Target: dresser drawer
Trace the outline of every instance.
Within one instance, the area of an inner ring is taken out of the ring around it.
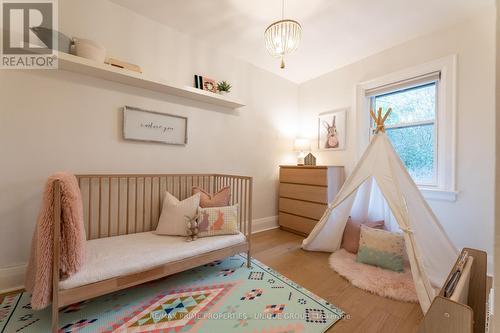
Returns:
[[[297,200],[285,198],[279,198],[279,211],[282,212],[289,213],[309,218],[318,220],[321,218],[327,207],[327,205],[323,204],[308,202]]]
[[[280,186],[280,197],[284,197],[294,199],[309,201],[326,204],[328,203],[328,192],[327,187],[306,185],[301,184],[281,183]]]
[[[306,218],[298,216],[288,214],[280,212],[279,215],[279,225],[286,228],[305,234],[309,234],[312,230],[318,221],[316,220]]]
[[[327,168],[288,168],[284,167],[280,169],[280,182],[289,183],[303,184],[316,185],[327,186],[328,177],[327,176]]]

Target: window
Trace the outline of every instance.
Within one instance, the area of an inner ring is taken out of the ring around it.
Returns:
[[[407,169],[417,184],[425,198],[435,200],[455,201],[458,193],[455,186],[455,172],[456,83],[456,69],[457,59],[456,55],[450,55],[436,60],[411,67],[360,83],[356,86],[356,111],[358,115],[367,115],[357,117],[358,135],[358,157],[360,157],[369,145],[372,125],[370,119],[369,110],[381,107],[385,110],[390,107],[394,110],[386,122],[386,133]]]
[[[392,112],[385,124],[387,135],[413,179],[418,185],[429,186],[438,186],[437,171],[437,137],[436,114],[438,81],[433,78],[430,83],[418,84],[411,83],[406,87],[390,92],[383,92],[370,97],[371,106],[373,110],[392,108]]]

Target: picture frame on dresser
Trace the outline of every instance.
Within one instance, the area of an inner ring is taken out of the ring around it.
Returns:
[[[329,204],[334,198],[342,186],[345,178],[343,166],[309,166],[281,165],[279,175],[279,192],[278,215],[278,222],[281,229],[295,233],[304,236],[308,235],[319,221]]]

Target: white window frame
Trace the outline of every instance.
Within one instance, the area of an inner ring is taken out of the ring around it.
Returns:
[[[456,155],[455,151],[456,135],[456,71],[457,55],[451,55],[446,57],[387,75],[373,80],[362,82],[356,86],[356,108],[358,117],[357,126],[360,137],[358,144],[358,159],[366,149],[370,141],[370,127],[371,123],[369,113],[372,101],[366,95],[369,90],[426,75],[430,73],[439,71],[441,76],[437,86],[436,107],[436,135],[437,147],[436,152],[437,182],[436,186],[420,185],[419,188],[426,199],[436,200],[455,201],[458,194],[456,187]]]

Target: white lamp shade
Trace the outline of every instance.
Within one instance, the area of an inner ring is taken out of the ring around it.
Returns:
[[[304,152],[305,151],[309,151],[311,146],[310,141],[309,139],[305,138],[296,138],[294,142],[294,151]]]

